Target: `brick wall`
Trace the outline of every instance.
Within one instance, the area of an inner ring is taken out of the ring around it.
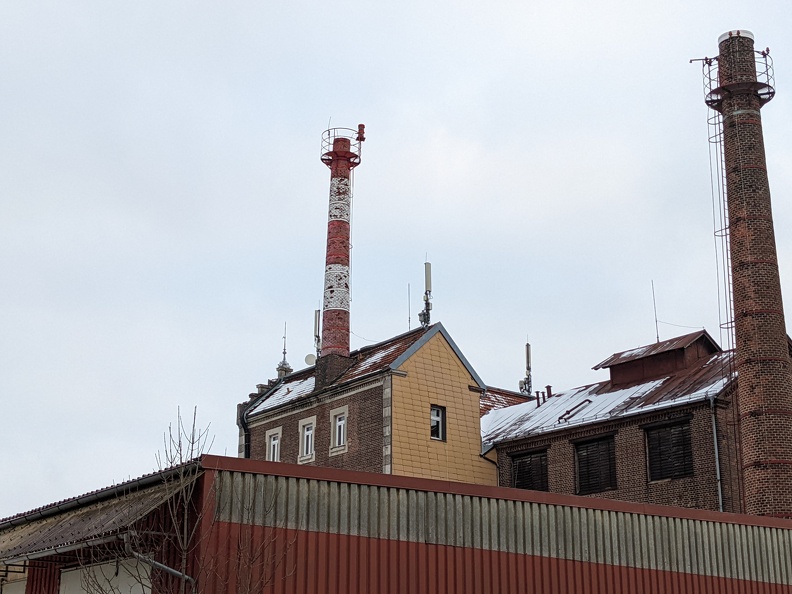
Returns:
[[[299,420],[316,415],[316,425],[314,435],[315,458],[311,465],[381,473],[383,469],[383,387],[381,383],[347,395],[338,396],[338,392],[315,399],[309,399],[300,408],[273,412],[273,419],[250,426],[250,458],[261,460],[266,460],[266,431],[282,426],[280,462],[297,463],[299,448]],[[348,405],[347,432],[347,452],[330,456],[331,425],[330,410]]]
[[[720,43],[718,63],[720,84],[728,89],[720,108],[723,117],[724,151],[727,188],[737,365],[739,375],[738,398],[742,455],[744,467],[743,487],[747,513],[792,516],[792,381],[775,241],[770,195],[763,141],[760,99],[750,86],[756,81],[754,43],[748,36],[730,35]]]
[[[645,415],[615,423],[603,423],[511,443],[498,448],[499,477],[501,486],[513,486],[512,457],[522,452],[548,449],[548,485],[551,492],[576,494],[575,440],[609,434],[614,435],[616,453],[617,489],[591,494],[592,496],[646,503],[717,510],[718,504],[715,458],[711,426],[711,412],[708,404],[653,415]],[[693,476],[649,482],[647,463],[644,424],[657,422],[692,414],[689,422],[693,456]],[[739,494],[737,490],[736,454],[734,446],[734,429],[731,406],[717,412],[725,511],[739,511]],[[723,472],[724,466],[728,467],[728,472]]]

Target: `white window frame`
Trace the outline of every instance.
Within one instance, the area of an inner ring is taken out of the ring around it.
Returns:
[[[443,442],[447,441],[447,410],[445,406],[443,406],[432,404],[430,407],[430,439]],[[431,435],[432,423],[435,417],[435,410],[438,414],[437,417],[439,421],[440,428],[439,433],[439,437],[435,437]]]
[[[298,464],[303,464],[315,461],[316,441],[316,416],[312,416],[299,421],[299,445]],[[310,443],[307,442],[307,433],[310,432]],[[306,451],[309,446],[311,451]]]
[[[345,453],[348,449],[349,435],[348,430],[349,424],[348,405],[330,410],[330,425],[331,439],[329,455],[331,456]],[[343,423],[339,441],[339,420]]]
[[[270,430],[265,433],[266,453],[266,461],[281,462],[282,431],[282,426]],[[273,457],[272,454],[272,439],[277,438],[277,456]]]

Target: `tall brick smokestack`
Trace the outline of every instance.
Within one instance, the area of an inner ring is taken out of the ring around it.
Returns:
[[[792,376],[783,307],[765,156],[760,109],[773,95],[772,80],[760,69],[761,78],[757,78],[757,56],[761,65],[764,54],[755,53],[753,35],[746,31],[732,31],[720,36],[718,61],[719,85],[708,104],[722,114],[724,158],[732,272],[732,291],[735,325],[736,367],[738,374],[737,403],[740,419],[745,511],[750,514],[792,517]]]
[[[327,130],[323,136],[322,161],[331,169],[326,260],[324,279],[324,290],[320,357],[331,355],[350,356],[350,289],[349,285],[350,243],[350,228],[352,192],[351,176],[353,168],[360,164],[360,146],[364,139],[364,126],[360,124],[357,131],[338,128]]]

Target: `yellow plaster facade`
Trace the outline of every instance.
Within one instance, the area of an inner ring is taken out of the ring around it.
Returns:
[[[399,371],[406,372],[406,376],[393,375],[391,432],[392,474],[489,485],[497,485],[497,467],[480,456],[481,448],[479,414],[479,392],[470,390],[469,386],[476,386],[476,382],[441,333],[437,333],[399,367]],[[446,408],[446,442],[430,438],[430,405],[438,405]]]

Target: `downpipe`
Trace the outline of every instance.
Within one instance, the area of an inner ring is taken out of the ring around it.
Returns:
[[[716,419],[715,396],[713,393],[710,397],[711,419],[714,449],[717,489],[719,508],[720,513],[724,511],[723,504],[722,483],[720,467],[719,452],[718,439]]]
[[[154,560],[133,550],[129,538],[129,533],[124,533],[123,537],[125,553],[139,561],[150,566],[189,583],[190,585],[190,592],[195,592],[195,579],[188,575]]]

